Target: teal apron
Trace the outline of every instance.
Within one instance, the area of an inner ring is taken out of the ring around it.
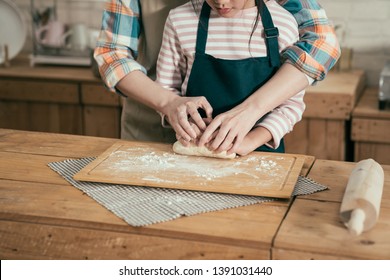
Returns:
[[[219,59],[205,53],[208,31],[209,19],[211,8],[205,1],[201,11],[198,27],[195,58],[188,82],[186,96],[205,96],[213,108],[213,117],[229,110],[241,103],[271,78],[280,67],[280,61],[278,43],[278,29],[274,27],[271,16],[265,4],[261,2],[260,12],[261,18],[263,24],[267,50],[267,57],[259,57],[234,60]],[[255,150],[259,151],[276,152],[284,153],[284,143],[282,139],[278,148],[273,149],[265,145],[263,145]]]

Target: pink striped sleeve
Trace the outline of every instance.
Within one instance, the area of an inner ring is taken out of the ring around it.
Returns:
[[[175,29],[170,20],[170,17],[168,17],[164,30],[162,43],[160,51],[157,62],[156,81],[164,87],[175,91],[179,94],[181,94],[181,87],[183,82],[182,77],[186,74],[182,72],[185,68],[185,61],[183,61],[183,56],[179,55],[182,53],[177,34]]]
[[[281,139],[288,133],[291,132],[295,124],[301,120],[303,113],[305,109],[305,104],[303,100],[304,95],[305,91],[301,91],[296,95],[287,100],[276,108],[263,118],[261,122],[256,126],[261,126],[269,130],[273,137],[273,138],[267,145],[275,149],[275,148],[279,147]]]

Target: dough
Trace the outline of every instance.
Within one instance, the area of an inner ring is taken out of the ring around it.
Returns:
[[[236,155],[235,153],[229,154],[225,151],[218,153],[211,151],[205,147],[199,147],[193,144],[187,147],[184,146],[178,141],[173,144],[173,151],[176,153],[185,155],[189,155],[202,156],[219,158],[228,159],[233,159],[237,156]]]

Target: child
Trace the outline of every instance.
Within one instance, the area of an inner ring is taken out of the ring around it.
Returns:
[[[281,64],[280,52],[297,41],[299,37],[297,24],[293,16],[274,1],[250,0],[194,0],[171,11],[166,22],[161,49],[157,63],[157,82],[181,95],[190,96],[204,96],[213,108],[213,119],[199,139],[199,146],[208,143],[209,148],[216,151],[228,150],[228,153],[235,152],[243,156],[254,150],[277,152],[284,152],[283,136],[292,130],[293,126],[301,119],[305,106],[303,100],[304,92],[301,91],[281,104],[263,117],[257,95],[278,70]],[[270,98],[272,98],[273,88],[268,86]],[[185,139],[178,139],[185,145]],[[286,85],[275,85],[282,87]]]
[[[187,115],[193,113],[196,119],[198,107],[209,111],[213,109],[204,97],[189,97],[176,95],[173,91],[163,87],[155,82],[156,72],[156,63],[161,44],[164,25],[170,10],[188,2],[188,0],[139,0],[135,1],[107,0],[103,13],[102,27],[94,54],[102,80],[110,91],[124,96],[123,101],[121,128],[121,139],[173,143],[177,139],[175,133],[188,141],[197,137],[188,120]],[[293,15],[298,24],[300,40],[283,52],[284,63],[279,70],[256,94],[259,117],[264,115],[313,82],[323,80],[330,69],[334,66],[340,55],[340,47],[333,28],[324,10],[316,0],[276,0],[284,9]],[[241,128],[236,137],[235,144],[241,149],[248,146],[239,145],[241,138],[252,128],[247,124],[233,126]],[[232,124],[225,112],[216,118],[224,117],[220,122],[222,132],[227,131]],[[162,128],[160,115],[156,112],[164,114],[172,127]],[[219,124],[214,121],[208,127],[203,135],[208,136]],[[198,127],[205,129],[206,125],[202,119],[195,120]],[[227,137],[221,147],[228,142]],[[237,119],[234,115],[232,120]]]

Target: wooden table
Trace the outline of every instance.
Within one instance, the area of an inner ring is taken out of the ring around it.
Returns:
[[[356,237],[349,234],[339,218],[339,211],[349,176],[355,165],[354,163],[320,160],[316,160],[308,176],[314,180],[329,187],[330,190],[306,196],[297,197],[293,203],[277,234],[272,251],[273,259],[385,259],[390,260],[390,166],[383,165],[385,173],[385,184],[383,190],[379,220],[373,229]]]
[[[315,177],[319,172],[313,172],[314,178],[322,183],[328,183],[332,190],[303,198],[260,204],[181,218],[171,221],[144,227],[132,227],[71,185],[46,165],[50,162],[98,155],[118,140],[105,138],[43,133],[0,129],[0,259],[249,259],[298,258],[303,257],[301,253],[310,251],[296,243],[296,235],[301,235],[301,241],[315,253],[323,253],[319,248],[310,248],[318,243],[317,239],[308,245],[306,236],[316,237],[310,231],[310,226],[296,225],[297,232],[293,234],[285,231],[291,220],[299,218],[299,206],[310,208],[313,203],[333,210],[325,214],[334,224],[336,231],[328,241],[336,246],[348,237],[346,230],[338,221],[336,199],[340,200],[344,183],[353,164],[317,161],[310,173],[325,165],[341,176],[341,182],[331,176]],[[364,256],[375,258],[390,258],[389,254],[378,251],[376,247],[389,248],[389,201],[390,195],[387,190],[379,224],[370,232],[362,235],[358,240],[368,240],[379,245],[371,246],[353,246],[355,254],[367,252]],[[328,226],[328,219],[317,220],[317,227]],[[336,254],[330,257],[347,257],[356,258],[354,254]],[[309,157],[303,172],[310,170],[312,163]],[[282,255],[282,251],[287,249],[294,253]],[[307,219],[314,219],[313,214],[308,214]]]

